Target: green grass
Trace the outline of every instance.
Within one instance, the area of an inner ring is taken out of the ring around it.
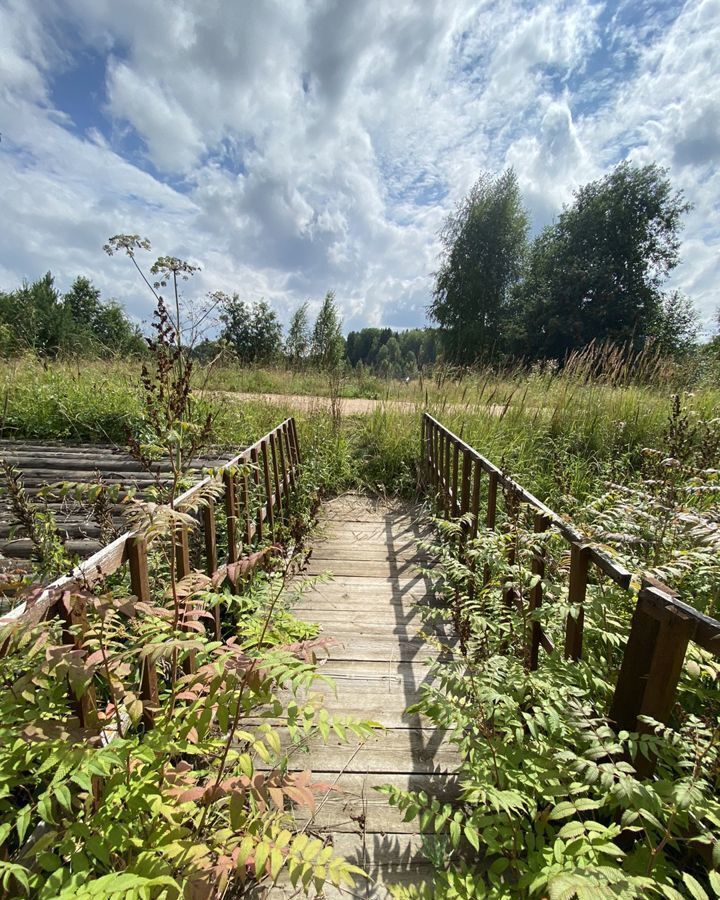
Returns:
[[[276,404],[264,399],[211,399],[217,410],[216,441],[231,448],[250,443],[290,414],[297,418],[306,460],[318,459],[328,493],[359,485],[383,493],[412,493],[417,479],[421,414],[424,408],[561,512],[593,491],[601,474],[611,465],[627,473],[636,469],[645,447],[661,446],[674,385],[660,378],[656,384],[627,384],[620,386],[589,380],[583,371],[561,374],[547,370],[530,374],[518,371],[499,377],[483,371],[450,381],[443,371],[431,382],[387,386],[385,398],[411,401],[402,409],[386,403],[367,414],[345,416],[338,432],[323,408],[296,410],[291,402]],[[108,441],[123,444],[127,431],[138,427],[141,416],[138,364],[96,361],[44,363],[28,357],[0,363],[2,398],[0,432],[4,438],[43,440]],[[208,383],[209,389],[267,393],[268,383],[287,394],[320,390],[323,375],[304,372],[296,385],[290,372],[234,369],[214,371]],[[698,418],[715,418],[720,412],[720,390],[706,386],[684,396],[683,404]],[[362,385],[349,382],[344,387],[361,392]],[[204,373],[196,372],[198,384],[205,381]]]

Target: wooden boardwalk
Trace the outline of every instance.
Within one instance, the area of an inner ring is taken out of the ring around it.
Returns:
[[[417,822],[406,823],[374,787],[385,784],[414,789],[430,788],[441,793],[453,788],[448,774],[455,767],[455,753],[442,734],[405,709],[417,699],[420,686],[428,677],[427,661],[436,651],[423,640],[419,604],[432,602],[431,590],[417,568],[416,542],[420,534],[417,511],[407,506],[376,503],[361,495],[347,494],[323,506],[320,537],[315,543],[307,575],[332,574],[332,579],[309,590],[294,609],[301,618],[321,624],[323,634],[339,640],[321,671],[334,679],[338,693],[326,690],[326,708],[338,717],[349,716],[380,722],[385,728],[367,740],[344,743],[332,736],[328,743],[313,744],[309,756],[297,760],[298,768],[311,767],[315,779],[335,785],[311,824],[312,830],[332,841],[338,851],[370,873],[372,881],[358,885],[354,897],[387,897],[386,882],[418,882],[430,872],[418,854],[423,838],[417,831]],[[295,896],[290,887],[276,886],[267,895],[274,898]],[[326,889],[325,896],[338,896],[338,891]]]

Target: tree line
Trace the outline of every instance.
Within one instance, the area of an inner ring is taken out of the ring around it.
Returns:
[[[103,301],[99,290],[85,276],[78,276],[64,295],[56,288],[53,275],[49,272],[34,282],[24,282],[18,289],[8,292],[0,291],[0,353],[7,354],[29,351],[53,358],[61,353],[99,355],[111,352],[123,355],[144,353],[146,343],[140,330],[128,317],[119,303],[114,300]]]

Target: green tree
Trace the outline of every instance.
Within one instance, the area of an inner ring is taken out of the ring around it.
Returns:
[[[514,171],[509,169],[496,179],[485,174],[478,180],[456,210],[448,216],[440,233],[441,259],[429,312],[432,319],[440,326],[448,357],[453,361],[464,364],[496,356],[502,347],[510,310],[511,290],[519,278],[526,248],[528,223]]]
[[[631,344],[635,349],[642,347],[662,315],[663,301],[662,284],[679,260],[679,232],[682,217],[689,208],[681,193],[673,191],[665,170],[653,164],[639,167],[625,162],[616,167],[610,174],[577,190],[573,204],[562,211],[556,224],[545,229],[534,242],[523,282],[517,292],[515,349],[519,354],[533,358],[563,358],[568,352],[596,340]]]
[[[101,304],[93,321],[92,330],[93,337],[100,345],[121,355],[144,355],[147,351],[147,344],[139,328],[129,320],[122,306],[117,301],[111,300]]]
[[[102,302],[100,290],[95,287],[89,279],[79,275],[63,298],[63,306],[68,320],[66,342],[67,348],[82,352],[98,352],[102,347],[122,355],[130,354],[135,355],[143,354],[147,349],[146,343],[138,327],[130,321],[121,305],[113,300]]]
[[[335,303],[335,295],[333,290],[327,292],[313,329],[311,344],[311,357],[314,365],[323,370],[331,371],[338,368],[344,356],[344,341],[341,331],[341,324]]]
[[[664,355],[679,357],[684,356],[697,346],[699,324],[697,311],[690,298],[679,291],[672,291],[661,299],[660,307],[650,330],[650,336],[654,344]]]
[[[93,331],[96,320],[101,310],[100,290],[95,287],[89,279],[83,276],[77,276],[70,289],[63,297],[63,305],[75,325]]]
[[[297,367],[307,358],[311,339],[308,315],[308,305],[306,301],[293,313],[289,325],[285,348],[287,356],[292,365]]]
[[[71,320],[60,300],[60,296],[55,286],[53,275],[49,272],[33,283],[25,281],[20,288],[12,292],[0,295],[0,318],[11,330],[15,347],[19,350],[26,349],[49,356],[55,356],[66,341],[71,324]]]
[[[269,363],[280,354],[282,342],[282,327],[274,311],[264,299],[251,303],[246,303],[240,299],[238,294],[234,294],[232,298],[225,298],[220,316],[223,326],[221,336],[232,348],[240,361],[246,363]]]

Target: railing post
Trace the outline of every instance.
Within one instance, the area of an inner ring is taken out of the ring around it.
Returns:
[[[585,544],[572,543],[568,595],[568,603],[575,608],[570,610],[566,623],[565,648],[565,658],[579,660],[582,656],[583,631],[584,627],[584,603],[586,595],[588,572],[590,557],[590,547]]]
[[[138,535],[128,539],[127,549],[131,589],[139,602],[150,603],[151,597],[148,569],[147,548],[147,541]],[[145,656],[142,665],[140,693],[143,706],[142,720],[146,731],[154,727],[157,713],[159,709],[159,696],[157,674],[155,663]]]
[[[532,613],[541,608],[543,592],[542,581],[545,575],[545,552],[544,548],[533,554],[531,569],[533,575],[541,579],[531,589],[529,599],[529,608]],[[531,625],[531,638],[529,654],[529,668],[532,672],[538,668],[539,658],[539,648],[541,644],[542,627],[540,622],[533,618]],[[535,513],[534,518],[534,534],[541,534],[547,531],[550,523],[547,517],[541,513]]]
[[[218,568],[217,563],[216,525],[215,520],[215,506],[214,502],[211,498],[202,509],[204,543],[205,545],[206,571],[208,575],[212,577]],[[213,610],[215,634],[216,639],[220,640],[221,634],[221,623],[220,606],[216,605]]]
[[[60,616],[63,620],[63,644],[71,644],[77,651],[82,647],[88,627],[85,599],[78,596],[73,596],[71,587],[62,592],[56,607]],[[82,727],[96,733],[99,726],[95,688],[91,683],[79,698],[68,680],[68,693],[69,705],[75,712]]]
[[[277,454],[276,441],[273,433],[271,431],[269,438],[270,455],[272,464],[272,471],[275,489],[274,491],[275,501],[277,508],[277,514],[282,522],[283,516],[283,505],[282,493]]]
[[[179,581],[191,574],[190,556],[189,549],[189,534],[187,526],[181,526],[177,533],[175,553],[176,557],[176,570],[177,580]],[[183,669],[188,674],[194,673],[196,669],[196,654],[194,650],[191,650],[183,662]],[[188,597],[183,602],[187,608]]]
[[[263,505],[260,501],[260,483],[259,456],[257,447],[252,447],[250,452],[254,487],[254,495],[258,502],[256,535],[259,543],[262,542],[263,536]]]
[[[227,523],[228,555],[228,562],[235,563],[238,558],[237,535],[237,509],[235,471],[226,471],[223,476],[225,488],[225,507]]]
[[[289,419],[290,427],[290,432],[291,434],[295,465],[298,466],[301,464],[301,456],[296,422],[293,416]]]
[[[460,450],[458,445],[453,442],[452,463],[452,473],[451,514],[453,518],[459,516],[460,507],[460,503],[458,499],[459,461]]]
[[[285,442],[285,447],[287,454],[288,476],[290,480],[290,490],[295,491],[295,462],[292,453],[292,444],[290,440],[290,424],[286,421],[283,426],[283,438]]]
[[[275,536],[273,498],[270,474],[270,465],[268,447],[267,441],[262,444],[263,470],[266,504],[266,515],[268,522],[268,527],[273,540]]]
[[[277,442],[277,449],[280,460],[280,474],[282,475],[283,493],[285,496],[285,512],[287,512],[290,505],[290,481],[288,477],[287,465],[285,463],[285,426],[283,425],[278,433]]]
[[[666,723],[671,713],[675,694],[688,644],[695,630],[695,623],[663,599],[671,600],[671,596],[653,588],[643,588],[639,593],[609,715],[618,728],[632,731],[636,729],[638,716],[645,715]]]
[[[249,548],[252,540],[252,527],[250,507],[249,478],[246,468],[241,477],[242,501],[243,517],[245,529],[245,544]]]
[[[495,528],[497,512],[497,498],[498,476],[496,472],[490,472],[488,480],[487,508],[486,515],[486,526],[489,530]],[[487,585],[490,580],[490,568],[487,563],[484,568],[484,584]]]
[[[472,516],[471,535],[473,539],[477,536],[479,527],[479,503],[482,472],[482,468],[479,460],[473,460],[473,481],[471,507]]]
[[[463,449],[462,460],[463,458],[461,483],[460,504],[459,512],[460,516],[464,516],[470,509],[471,470],[472,464],[469,453]]]

